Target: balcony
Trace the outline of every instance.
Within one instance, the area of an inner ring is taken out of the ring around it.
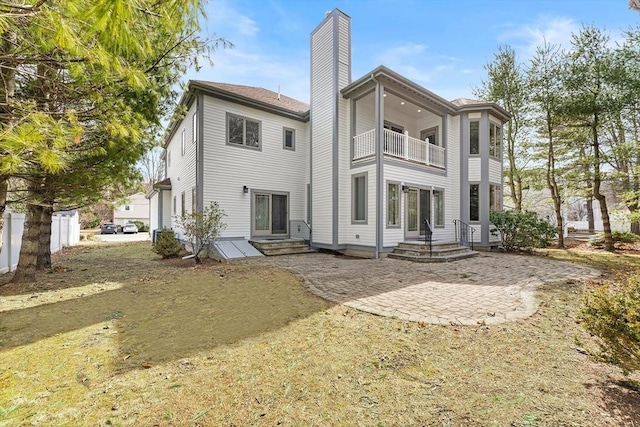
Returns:
[[[408,132],[400,133],[388,129],[384,129],[384,154],[393,157],[425,165],[441,168],[445,168],[445,150],[444,148],[416,138],[410,137]],[[353,159],[354,161],[374,156],[375,152],[376,131],[373,129],[353,137]]]

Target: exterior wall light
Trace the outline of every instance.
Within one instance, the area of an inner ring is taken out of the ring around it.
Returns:
[[[243,191],[245,194],[249,193],[249,189],[248,186],[244,185],[246,186],[243,186]]]

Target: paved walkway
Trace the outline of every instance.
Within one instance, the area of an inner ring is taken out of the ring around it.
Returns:
[[[318,253],[312,254],[283,256],[254,259],[250,262],[263,263],[285,267],[303,276],[312,292],[328,300],[377,315],[390,316],[409,321],[448,325],[464,325],[493,324],[529,317],[537,310],[538,304],[534,296],[535,289],[543,283],[573,279],[597,278],[601,272],[584,266],[537,257],[494,253],[482,253],[476,257],[455,262],[424,264],[386,258],[375,260],[344,257]]]

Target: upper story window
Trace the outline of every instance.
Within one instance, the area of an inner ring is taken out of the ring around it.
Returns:
[[[256,120],[227,113],[227,144],[243,146],[250,148],[261,149],[261,122]]]
[[[171,151],[167,151],[167,167],[171,167]]]
[[[183,129],[181,135],[181,155],[184,156],[186,150],[185,143],[185,129]]]
[[[283,131],[283,148],[291,150],[295,150],[295,129],[288,128],[284,128]]]
[[[501,158],[502,150],[502,131],[501,127],[493,123],[490,123],[489,128],[490,131],[489,136],[489,140],[490,148],[489,150],[490,156],[499,159]]]
[[[385,120],[383,125],[384,129],[388,129],[394,132],[399,133],[404,133],[404,129],[402,126],[394,124]]]
[[[124,210],[127,211],[132,211],[132,206],[128,205],[125,205]]]
[[[192,143],[196,143],[197,142],[198,124],[197,115],[197,111],[193,113],[192,120]]]
[[[438,132],[438,128],[437,127],[433,127],[433,128],[422,130],[420,133],[420,138],[421,140],[437,146],[441,146],[441,144],[439,144]]]
[[[470,148],[469,155],[476,155],[480,154],[480,138],[479,125],[479,121],[470,121],[469,126],[470,134],[469,132],[470,138]]]

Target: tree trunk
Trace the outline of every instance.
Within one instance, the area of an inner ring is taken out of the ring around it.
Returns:
[[[27,213],[25,225],[25,229],[23,233],[20,253],[18,265],[14,275],[11,281],[13,283],[28,283],[35,282],[36,278],[36,265],[39,243],[40,228],[42,212],[42,207],[35,204],[27,204]]]
[[[640,221],[635,221],[630,224],[630,231],[635,234],[638,235],[640,235]]]
[[[52,266],[51,257],[51,237],[53,206],[42,206],[39,240],[36,267],[37,270],[50,270]]]
[[[3,239],[4,233],[3,235],[4,225],[4,215],[6,207],[6,203],[8,188],[8,177],[0,177],[0,252],[2,251],[4,238]]]
[[[594,113],[594,120],[592,124],[592,129],[594,153],[594,169],[593,192],[593,196],[598,200],[602,217],[604,232],[604,242],[605,250],[611,252],[615,251],[614,241],[613,240],[611,227],[605,195],[600,192],[601,183],[600,162],[600,150],[598,138],[599,115]]]
[[[588,229],[589,233],[594,233],[595,231],[594,213],[593,208],[593,198],[592,196],[587,198],[586,205],[587,213]]]

